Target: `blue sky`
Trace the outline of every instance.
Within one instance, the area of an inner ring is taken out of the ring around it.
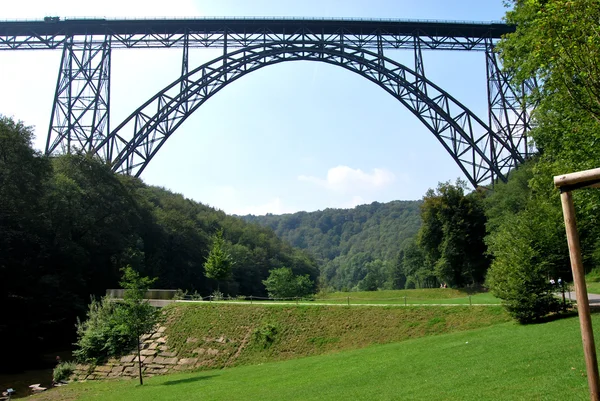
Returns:
[[[230,213],[245,214],[283,213],[332,207],[348,207],[378,201],[419,199],[439,182],[463,177],[462,172],[430,132],[407,110],[378,86],[342,68],[314,62],[289,62],[261,69],[227,86],[192,115],[166,143],[141,176],[145,182],[167,188]],[[505,11],[501,0],[449,1],[445,0],[395,1],[314,0],[294,1],[271,0],[237,1],[170,0],[128,1],[104,0],[101,7],[85,1],[22,1],[3,6],[2,19],[82,16],[116,18],[154,17],[255,16],[388,18],[475,21],[501,20]],[[0,113],[14,117],[36,127],[36,146],[42,150],[46,139],[61,51],[2,51],[0,55]],[[111,126],[115,126],[152,95],[178,77],[181,57],[180,50],[114,50],[112,59]],[[424,54],[426,76],[481,116],[486,117],[485,59],[482,53],[433,51]],[[217,50],[197,50],[190,54],[190,69],[217,56]],[[412,67],[413,54],[409,51],[396,51],[385,54]]]

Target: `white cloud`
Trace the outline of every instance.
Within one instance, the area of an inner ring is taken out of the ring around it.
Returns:
[[[328,189],[339,192],[346,192],[370,190],[377,190],[383,188],[395,181],[395,175],[389,170],[377,168],[373,169],[371,173],[367,173],[359,169],[354,169],[350,167],[341,165],[329,169],[325,179],[311,176],[301,175],[297,178],[301,181],[311,182]]]

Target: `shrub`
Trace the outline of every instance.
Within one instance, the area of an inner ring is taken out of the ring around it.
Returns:
[[[76,366],[75,362],[61,362],[53,369],[53,380],[55,383],[68,380],[75,370]]]
[[[554,290],[548,282],[548,277],[552,277],[557,265],[560,265],[560,261],[554,261],[549,257],[551,246],[559,249],[560,236],[554,222],[556,220],[544,205],[535,205],[535,208],[525,210],[515,215],[506,216],[503,222],[487,239],[489,247],[495,258],[488,272],[487,283],[491,291],[496,297],[500,298],[509,314],[521,323],[529,323],[559,310],[559,301],[554,294]]]
[[[277,327],[273,324],[269,323],[265,323],[260,327],[256,328],[253,333],[253,338],[255,342],[263,348],[267,348],[271,346],[274,342],[276,338],[278,331]]]
[[[127,331],[127,329],[120,318],[120,304],[108,297],[103,297],[100,301],[92,300],[87,313],[87,320],[83,322],[78,321],[77,326],[77,340],[75,344],[77,348],[73,353],[76,360],[83,363],[101,364],[109,358],[119,356],[131,350],[135,347],[135,340]]]
[[[283,267],[281,268],[271,270],[268,279],[263,281],[270,297],[277,298],[303,297],[311,294],[314,288],[314,284],[308,275],[298,276],[293,274],[292,270],[289,268]]]

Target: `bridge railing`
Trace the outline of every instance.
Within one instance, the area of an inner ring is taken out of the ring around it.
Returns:
[[[144,297],[145,299],[154,300],[171,300],[175,298],[176,290],[162,289],[149,289],[146,293]],[[112,298],[122,299],[124,295],[124,289],[106,289],[106,295]]]

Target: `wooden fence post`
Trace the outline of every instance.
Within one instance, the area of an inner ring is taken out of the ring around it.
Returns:
[[[566,231],[567,239],[576,294],[576,298],[586,365],[588,383],[591,401],[600,401],[599,374],[589,303],[581,254],[580,243],[576,223],[575,210],[571,191],[582,188],[597,187],[600,182],[600,168],[554,177],[554,182],[561,192],[561,201]]]

